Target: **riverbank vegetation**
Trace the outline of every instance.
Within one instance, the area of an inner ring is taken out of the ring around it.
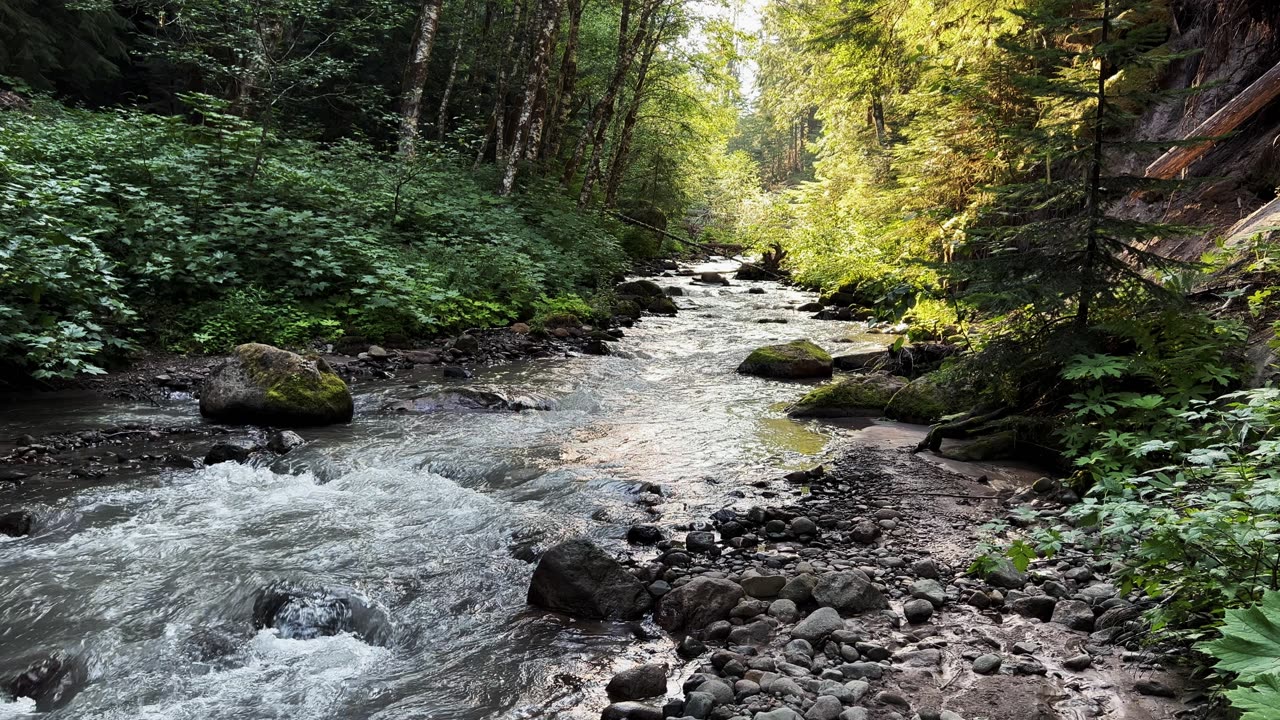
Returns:
[[[1021,566],[1061,553],[1094,553],[1128,588],[1146,592],[1155,639],[1203,640],[1226,618],[1280,587],[1274,425],[1280,400],[1271,386],[1277,290],[1268,208],[1280,184],[1273,139],[1279,129],[1267,80],[1280,56],[1280,14],[1267,3],[1238,0],[816,0],[765,3],[760,36],[750,38],[712,9],[668,0],[424,0],[417,4],[339,0],[19,0],[0,24],[0,364],[10,377],[54,378],[99,371],[139,348],[216,353],[247,340],[297,347],[346,339],[404,344],[442,333],[528,321],[536,331],[563,314],[602,319],[599,289],[625,271],[628,259],[669,253],[655,227],[764,253],[847,315],[907,322],[909,339],[955,345],[940,370],[903,388],[927,405],[934,390],[971,407],[941,419],[929,439],[1012,432],[1017,454],[1060,465],[1078,502],[1062,522],[997,524],[974,572],[1008,554]],[[1250,91],[1233,125],[1205,141],[1196,125]],[[1280,679],[1252,674],[1253,694],[1280,686]],[[754,64],[754,86],[741,82],[745,65]]]

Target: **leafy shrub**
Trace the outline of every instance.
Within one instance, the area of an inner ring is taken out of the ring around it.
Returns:
[[[7,230],[0,244],[0,360],[38,377],[93,372],[109,350],[126,351],[139,341],[212,352],[246,340],[299,344],[344,332],[374,339],[412,339],[465,328],[501,325],[533,311],[540,298],[564,296],[597,286],[622,270],[625,260],[612,223],[579,211],[558,189],[535,182],[529,192],[504,199],[492,194],[492,178],[472,173],[456,158],[422,152],[413,163],[389,159],[357,141],[323,144],[278,138],[225,113],[219,103],[203,96],[187,96],[201,123],[131,111],[89,112],[39,100],[31,113],[0,113],[0,225]]]
[[[1220,638],[1199,644],[1199,649],[1217,660],[1215,668],[1223,673],[1235,675],[1235,687],[1226,692],[1226,697],[1236,709],[1242,712],[1240,720],[1270,720],[1280,715],[1280,592],[1270,591],[1264,594],[1260,604],[1246,608],[1226,611]]]
[[[570,320],[582,323],[594,322],[598,318],[599,312],[587,302],[577,295],[572,294],[551,298],[544,297],[535,304],[535,313],[529,324],[536,329],[544,329],[554,326],[557,320]]]

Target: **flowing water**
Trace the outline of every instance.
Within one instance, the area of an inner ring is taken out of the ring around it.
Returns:
[[[268,468],[229,464],[99,480],[23,499],[38,502],[46,528],[30,538],[0,539],[0,677],[12,677],[40,651],[59,649],[85,658],[89,683],[71,703],[46,717],[111,719],[378,718],[598,717],[600,703],[591,694],[621,655],[654,652],[667,640],[636,641],[627,625],[579,622],[529,609],[524,598],[532,568],[525,551],[584,534],[617,551],[627,526],[651,520],[637,487],[649,481],[665,487],[661,523],[688,522],[736,501],[734,490],[758,493],[748,483],[820,461],[838,427],[789,421],[781,409],[805,390],[802,385],[736,375],[734,369],[753,346],[808,337],[838,354],[885,344],[885,337],[858,335],[858,324],[816,321],[790,308],[813,297],[769,282],[700,287],[679,276],[659,281],[686,289],[676,318],[647,318],[618,343],[612,356],[540,360],[483,370],[466,383],[537,392],[557,399],[557,411],[396,415],[378,411],[382,404],[441,386],[438,368],[353,387],[358,408],[352,425],[303,431],[309,443]],[[389,641],[373,646],[347,634],[306,640],[283,638],[273,629],[229,635],[235,651],[214,662],[191,659],[192,638],[247,626],[256,590],[280,579],[352,588],[386,609],[392,625]],[[0,437],[135,422],[184,425],[197,421],[194,400],[163,407],[78,401],[7,408],[0,417]],[[30,701],[0,702],[0,719],[33,712]],[[760,324],[760,318],[786,318],[788,324]]]

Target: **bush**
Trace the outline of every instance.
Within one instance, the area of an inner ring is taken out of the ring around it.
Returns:
[[[612,223],[579,211],[557,189],[536,183],[524,194],[502,199],[489,192],[493,178],[473,174],[452,156],[423,153],[412,163],[389,159],[357,141],[325,144],[277,138],[226,114],[209,98],[190,96],[201,123],[131,111],[90,112],[39,100],[32,112],[0,114],[0,222],[7,230],[0,247],[0,361],[41,378],[95,371],[111,350],[126,351],[139,342],[211,352],[247,340],[293,344],[350,333],[373,339],[411,339],[473,327],[497,326],[532,312],[539,300],[593,289],[623,269],[625,260]]]

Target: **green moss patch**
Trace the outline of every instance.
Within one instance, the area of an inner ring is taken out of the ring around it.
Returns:
[[[788,410],[788,415],[795,417],[846,417],[875,416],[881,414],[893,396],[906,385],[906,380],[886,374],[878,373],[842,379],[815,389],[804,396]]]
[[[832,357],[821,348],[808,340],[797,340],[790,343],[766,346],[756,349],[737,367],[737,372],[765,377],[792,379],[827,377],[832,376]]]

